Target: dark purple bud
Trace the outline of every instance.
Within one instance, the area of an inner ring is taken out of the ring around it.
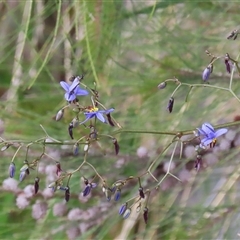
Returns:
[[[110,113],[106,114],[108,121],[111,126],[115,126],[113,121],[112,120]]]
[[[68,202],[70,198],[70,190],[69,186],[67,186],[65,192],[65,201]]]
[[[119,215],[123,215],[127,208],[127,203],[123,204],[119,209]]]
[[[116,138],[115,138],[112,140],[115,148],[115,152],[117,156],[118,155],[120,147],[119,146],[118,142]]]
[[[144,195],[143,188],[141,187],[139,187],[139,194],[141,198],[145,198],[145,193]]]
[[[74,139],[73,136],[73,125],[72,121],[69,125],[68,130],[69,134],[72,139]]]
[[[165,82],[163,82],[158,85],[158,89],[164,89],[166,87],[167,83]]]
[[[114,186],[111,188],[111,191],[114,195],[115,193],[117,188],[118,187]]]
[[[39,189],[39,182],[40,180],[37,176],[35,179],[34,186],[35,193],[36,195]]]
[[[131,209],[129,208],[127,209],[126,209],[123,215],[123,218],[126,219],[129,217],[131,213]]]
[[[145,223],[146,225],[148,221],[148,209],[149,208],[145,207],[143,212],[143,216]]]
[[[90,182],[89,185],[88,183],[82,193],[82,196],[85,197],[89,195],[91,191],[92,186],[91,186]]]
[[[115,201],[118,201],[120,199],[121,195],[121,189],[117,188],[114,198]]]
[[[231,65],[229,64],[231,64],[229,55],[227,52],[225,56],[225,61],[226,69],[228,73],[231,73]]]
[[[238,35],[237,32],[233,38],[233,40],[236,40]]]
[[[56,162],[56,167],[57,167],[56,171],[56,175],[59,176],[62,171],[61,166],[59,162]]]
[[[197,155],[195,162],[195,168],[198,172],[200,168],[202,163],[202,156],[201,155]]]
[[[206,68],[204,70],[202,74],[202,79],[203,81],[207,81],[209,78],[213,68],[212,66],[214,66],[212,64],[210,65]]]
[[[14,162],[11,162],[9,168],[9,177],[12,178],[13,178],[15,174],[15,170],[16,170]]]
[[[170,97],[167,108],[171,114],[173,108],[174,102],[174,98],[172,97]]]

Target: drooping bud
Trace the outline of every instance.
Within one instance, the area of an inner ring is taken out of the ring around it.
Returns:
[[[231,73],[231,68],[229,55],[230,54],[226,53],[224,62],[225,62],[226,69],[228,73]]]
[[[53,182],[49,184],[48,188],[51,188],[54,193],[57,189],[57,183],[55,182]]]
[[[158,89],[164,89],[167,85],[167,83],[165,82],[163,82],[158,85]]]
[[[139,187],[139,194],[141,198],[145,198],[145,193],[144,195],[143,188],[141,187]]]
[[[37,176],[35,179],[34,186],[35,193],[36,195],[39,189],[39,182],[40,180]]]
[[[4,145],[1,149],[1,151],[3,151],[7,150],[10,146],[10,144],[8,144]]]
[[[143,216],[145,223],[146,225],[148,221],[148,209],[149,208],[145,207],[143,212]]]
[[[227,39],[229,39],[233,38],[234,41],[236,39],[238,34],[238,30],[236,29],[234,30],[228,35]]]
[[[84,152],[87,152],[89,148],[89,144],[85,144],[84,147]]]
[[[16,170],[14,162],[11,162],[9,168],[9,177],[12,178],[13,178],[15,174],[15,170]]]
[[[88,183],[82,193],[82,196],[85,197],[89,195],[91,191],[92,186],[91,186],[90,182],[89,185]]]
[[[118,155],[120,147],[119,146],[118,142],[116,138],[115,138],[113,139],[112,139],[114,146],[116,155]]]
[[[28,174],[29,176],[29,170],[27,169],[28,170],[22,171],[20,172],[19,181],[21,182],[25,179]]]
[[[69,134],[72,139],[74,139],[73,134],[73,125],[72,121],[69,125],[68,130]]]
[[[77,127],[79,125],[79,121],[77,117],[76,117],[72,120],[72,124],[73,128]]]
[[[127,208],[127,203],[123,204],[119,209],[119,215],[123,215]]]
[[[212,74],[213,68],[213,64],[209,64],[211,65],[207,65],[209,66],[205,68],[202,74],[202,79],[203,81],[207,81],[209,79],[211,72]]]
[[[174,102],[174,98],[172,97],[170,97],[167,108],[170,113],[171,113],[173,108]]]
[[[115,201],[118,201],[120,199],[121,195],[121,189],[119,188],[117,188],[116,191],[114,198]]]
[[[112,120],[110,113],[106,114],[108,121],[111,126],[115,126],[113,121]]]
[[[59,162],[56,162],[56,169],[57,167],[56,171],[56,175],[59,176],[61,173],[62,172],[61,165]]]
[[[110,201],[111,200],[112,192],[110,188],[105,188],[104,192],[106,197],[107,201]]]
[[[200,168],[202,163],[202,156],[201,155],[197,155],[195,162],[195,167],[193,167],[197,170],[195,171],[199,171]]]
[[[64,114],[64,109],[60,109],[56,115],[55,119],[56,121],[60,121],[62,118]]]
[[[68,202],[70,198],[70,188],[71,187],[67,186],[65,192],[65,201]]]
[[[131,209],[129,208],[127,209],[126,209],[123,215],[123,218],[126,219],[129,217],[131,213]]]
[[[79,151],[79,144],[77,143],[76,142],[73,146],[73,155],[76,155],[74,156],[78,155]]]

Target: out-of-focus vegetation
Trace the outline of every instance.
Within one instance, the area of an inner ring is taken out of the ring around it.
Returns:
[[[159,91],[156,86],[166,79],[176,77],[186,83],[202,83],[201,74],[211,59],[204,53],[207,49],[217,55],[223,55],[228,52],[235,59],[239,53],[240,40],[230,41],[225,38],[234,29],[238,27],[240,6],[237,2],[207,1],[113,1],[100,1],[74,0],[68,1],[1,1],[0,37],[1,47],[0,71],[1,119],[4,124],[3,138],[10,139],[34,140],[45,136],[39,125],[42,124],[51,137],[61,140],[70,140],[67,130],[69,123],[73,117],[71,111],[67,110],[62,121],[57,122],[53,119],[56,113],[65,103],[59,81],[68,79],[73,75],[84,75],[84,83],[93,89],[95,82],[101,100],[107,108],[115,107],[113,115],[124,128],[130,129],[175,131],[199,127],[204,122],[215,124],[230,121],[238,114],[239,103],[230,93],[210,88],[198,88],[193,90],[189,97],[189,101],[185,104],[186,88],[181,87],[175,96],[174,111],[170,115],[166,110],[168,100],[176,85],[168,84],[166,89]],[[182,184],[169,176],[164,180],[158,191],[151,194],[149,209],[149,221],[146,226],[141,217],[129,231],[127,224],[131,227],[131,219],[124,222],[118,215],[118,207],[136,193],[137,189],[133,184],[125,190],[120,202],[107,205],[100,186],[93,191],[97,194],[85,203],[78,200],[78,195],[82,190],[80,182],[81,173],[71,179],[71,190],[72,196],[67,206],[67,211],[76,208],[97,212],[92,218],[80,217],[78,221],[70,221],[67,214],[61,217],[53,216],[53,206],[63,200],[63,194],[59,193],[48,200],[48,211],[44,218],[37,221],[32,219],[32,206],[38,199],[43,200],[38,196],[31,198],[29,206],[23,210],[16,207],[16,196],[11,192],[1,191],[0,239],[66,239],[78,228],[77,239],[237,239],[239,230],[239,159],[239,128],[232,128],[234,136],[228,149],[222,152],[217,148],[201,171],[196,173],[192,167],[194,159],[185,154],[182,159],[175,157],[176,168],[172,172],[178,176],[182,173]],[[143,172],[171,138],[149,134],[122,134],[117,136],[120,146],[120,156],[111,155],[105,156],[98,150],[96,157],[91,156],[90,161],[110,183]],[[220,60],[216,64],[209,84],[228,87],[230,75],[225,70],[224,62]],[[65,169],[73,169],[78,166],[82,156],[73,157],[70,150],[54,146],[49,151],[59,151],[61,155],[61,163]],[[7,170],[15,149],[10,149],[1,153],[1,182],[8,177]],[[164,162],[169,160],[170,153],[167,152],[159,164],[156,175],[160,180],[163,175]],[[16,159],[17,171],[21,166],[26,153],[20,151]],[[232,89],[239,95],[239,76],[235,74]],[[22,189],[28,184],[32,184],[35,176],[33,170],[30,178],[18,185]],[[136,152],[141,146],[148,152],[141,159]],[[35,148],[29,154],[36,157],[41,149]],[[99,131],[109,132],[109,126],[102,125]],[[74,133],[80,135],[85,132],[83,126]],[[109,208],[101,216],[98,207]],[[40,183],[40,189],[46,188],[44,178]],[[102,143],[105,148],[110,148],[107,141]],[[92,177],[90,170],[86,169],[87,175]],[[217,161],[211,161],[215,156]]]

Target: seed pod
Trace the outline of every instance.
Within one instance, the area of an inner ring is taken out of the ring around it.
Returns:
[[[67,186],[65,192],[65,201],[68,202],[70,198],[70,188],[71,187]]]
[[[61,120],[64,114],[64,109],[60,109],[56,115],[55,120],[57,121]]]
[[[115,126],[113,121],[112,120],[110,113],[106,114],[108,121],[111,126]]]
[[[14,162],[11,162],[9,168],[9,177],[12,178],[13,178],[15,174],[15,170],[16,170]]]
[[[35,179],[34,186],[35,193],[36,195],[39,189],[39,182],[40,180],[37,176]]]
[[[120,147],[119,146],[118,142],[116,138],[112,139],[115,149],[116,156],[117,155],[118,155]]]
[[[145,193],[144,195],[143,188],[141,187],[139,187],[139,194],[141,198],[145,198]]]
[[[174,102],[174,98],[172,97],[170,97],[167,108],[171,114],[173,108]]]
[[[146,206],[144,209],[143,216],[145,223],[146,225],[148,221],[148,209]]]
[[[126,209],[123,215],[123,218],[126,219],[129,217],[131,213],[131,209],[129,208],[127,209]]]

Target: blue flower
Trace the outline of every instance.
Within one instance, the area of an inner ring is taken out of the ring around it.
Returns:
[[[108,114],[112,112],[113,110],[114,112],[114,108],[113,108],[106,110],[98,110],[98,108],[94,107],[91,107],[87,108],[85,113],[84,113],[86,117],[86,118],[83,122],[79,123],[82,124],[89,120],[90,119],[95,117],[99,119],[101,122],[105,123],[107,122],[103,115],[104,114]]]
[[[224,128],[220,129],[216,131],[214,129],[212,125],[208,123],[204,123],[201,128],[197,128],[198,132],[200,136],[201,137],[202,137],[200,145],[201,148],[205,148],[206,146],[210,145],[210,147],[214,147],[217,141],[217,138],[222,135],[226,133],[228,130]]]
[[[77,96],[86,95],[88,95],[88,91],[80,88],[79,85],[80,82],[79,77],[76,77],[72,83],[71,85],[70,85],[63,81],[60,82],[60,84],[65,91],[66,91],[65,95],[65,99],[70,102],[76,99]]]

